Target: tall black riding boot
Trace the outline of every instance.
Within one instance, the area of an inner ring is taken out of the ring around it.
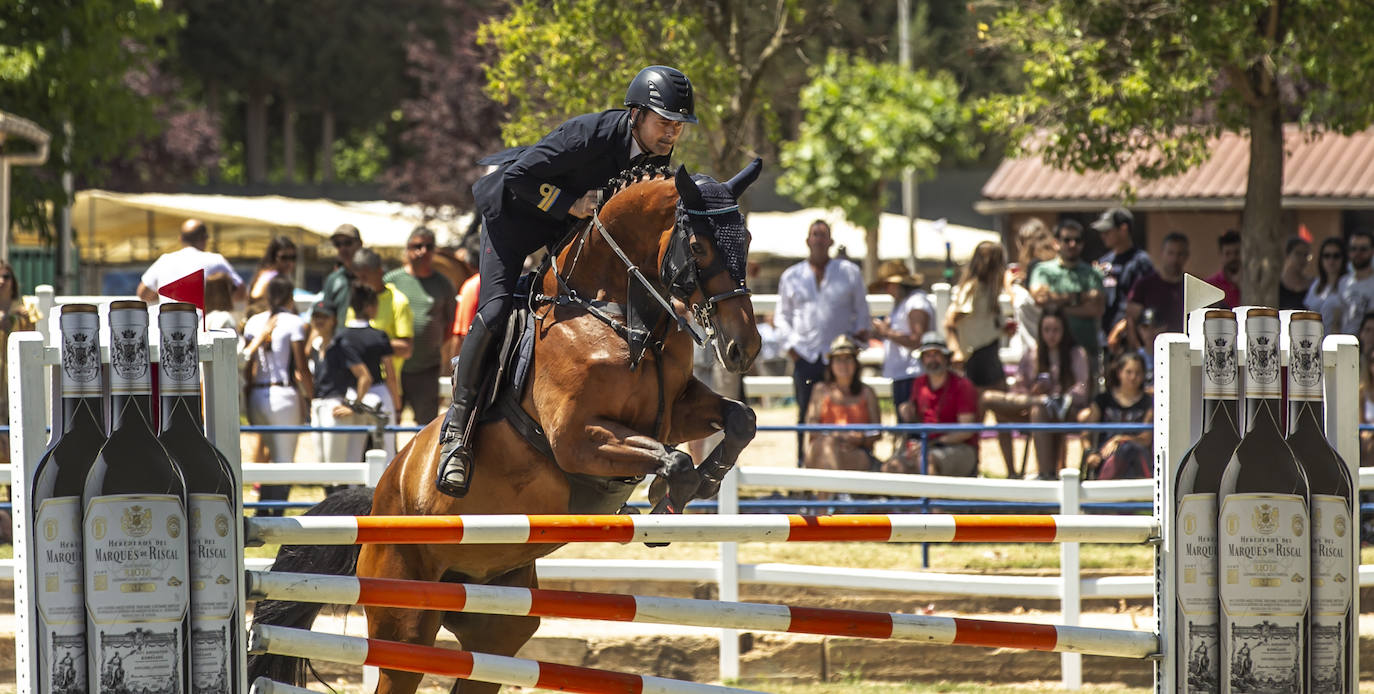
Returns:
[[[470,483],[473,454],[472,445],[484,371],[491,345],[495,344],[498,331],[490,330],[480,314],[474,318],[462,347],[452,378],[452,403],[446,415],[441,432],[440,462],[436,486],[441,493],[460,498],[466,494]]]

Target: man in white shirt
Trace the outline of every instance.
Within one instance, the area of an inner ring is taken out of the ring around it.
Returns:
[[[182,249],[161,255],[142,275],[137,291],[139,298],[151,305],[164,301],[157,292],[161,287],[200,270],[204,270],[206,278],[218,272],[227,273],[234,285],[233,298],[234,302],[245,302],[247,297],[247,285],[221,254],[204,251],[208,241],[208,230],[203,221],[188,218],[182,225],[180,236]]]
[[[831,342],[840,335],[864,336],[870,321],[862,272],[857,264],[828,255],[833,242],[829,225],[824,220],[817,220],[809,227],[807,241],[809,252],[807,259],[790,267],[782,274],[779,285],[779,300],[773,322],[778,333],[782,348],[793,362],[794,395],[798,404],[798,424],[804,422],[813,385],[825,375],[824,356]],[[803,433],[798,432],[798,467],[802,466],[804,451]]]

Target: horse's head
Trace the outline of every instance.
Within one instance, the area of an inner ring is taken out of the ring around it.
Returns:
[[[751,366],[761,347],[745,273],[750,237],[737,201],[746,188],[758,178],[762,162],[756,159],[729,181],[724,184],[702,174],[691,177],[683,166],[677,170],[675,183],[679,198],[676,223],[660,243],[659,256],[660,276],[672,295],[690,306],[699,323],[713,336],[717,355],[721,363],[733,373],[743,373]]]

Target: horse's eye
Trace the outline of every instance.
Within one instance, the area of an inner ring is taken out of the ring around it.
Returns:
[[[690,247],[691,251],[696,255],[703,255],[705,252],[704,248],[700,242],[695,240],[691,242]]]

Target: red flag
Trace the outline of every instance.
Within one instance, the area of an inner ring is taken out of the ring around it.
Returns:
[[[159,288],[157,293],[172,300],[191,303],[199,309],[202,316],[202,328],[204,328],[205,318],[204,313],[205,303],[204,299],[205,289],[205,273],[203,269],[173,281]]]

